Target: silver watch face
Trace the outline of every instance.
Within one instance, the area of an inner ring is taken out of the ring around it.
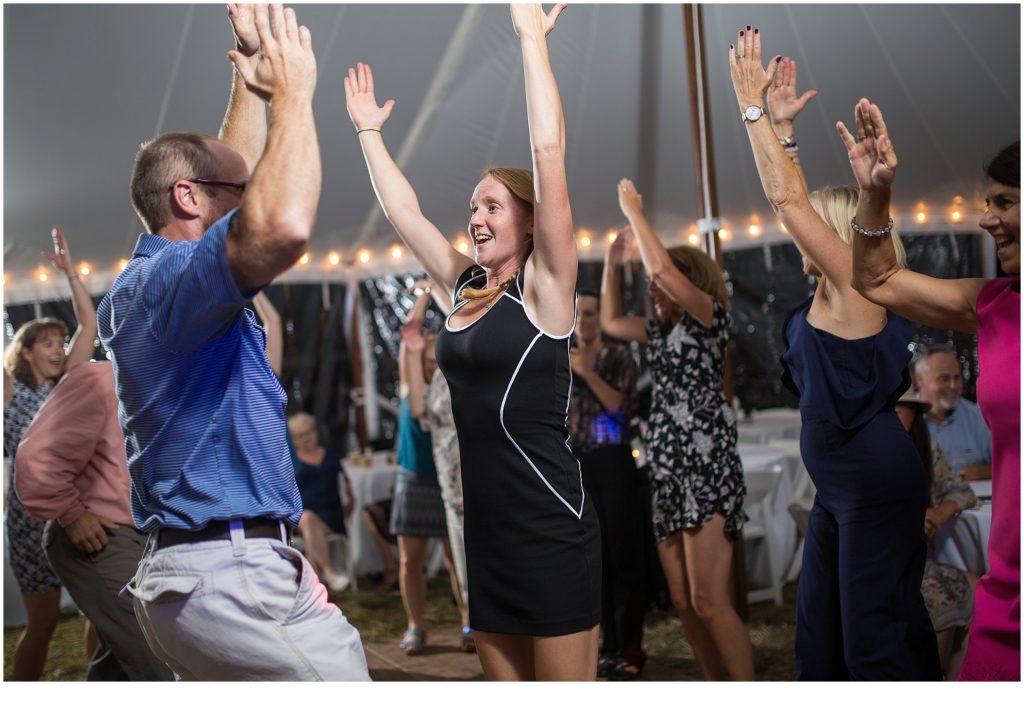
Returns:
[[[744,114],[747,120],[753,122],[760,118],[762,114],[762,108],[756,105],[752,105],[747,107]]]

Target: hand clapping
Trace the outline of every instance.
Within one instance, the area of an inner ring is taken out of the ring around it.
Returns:
[[[847,149],[852,170],[862,191],[889,189],[894,181],[898,160],[880,110],[876,104],[862,98],[855,107],[856,140],[841,121],[836,124],[837,130]]]
[[[279,4],[273,4],[268,11],[267,5],[255,6],[253,21],[259,41],[261,60],[254,62],[239,48],[229,52],[228,56],[245,82],[248,89],[268,102],[277,97],[287,96],[304,100],[311,100],[316,86],[316,61],[312,50],[310,32],[305,26],[298,26],[294,9],[285,9]],[[251,42],[251,33],[243,29],[247,42]],[[237,33],[242,26],[234,24],[232,20]],[[237,21],[242,22],[241,13]]]

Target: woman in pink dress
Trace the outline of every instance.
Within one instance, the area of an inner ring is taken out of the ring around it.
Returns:
[[[992,279],[937,279],[898,267],[891,240],[885,231],[897,159],[878,106],[863,98],[855,107],[857,138],[838,125],[863,197],[868,197],[879,204],[877,218],[858,222],[861,231],[854,244],[854,287],[866,298],[920,324],[978,334],[980,372],[977,384],[977,401],[992,433],[993,477],[993,521],[988,551],[990,570],[978,583],[966,658],[960,671],[959,680],[1020,680],[1020,142],[1005,147],[987,166],[986,211],[978,224],[995,239],[998,260],[1007,277]]]

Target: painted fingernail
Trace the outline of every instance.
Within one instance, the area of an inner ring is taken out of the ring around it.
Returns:
[[[755,34],[759,34],[759,29],[757,28],[755,28],[754,31]]]
[[[740,35],[741,37],[744,36],[744,32],[742,31],[740,31]]]
[[[776,59],[777,64],[778,62],[779,64],[782,60],[782,58],[781,56]]]

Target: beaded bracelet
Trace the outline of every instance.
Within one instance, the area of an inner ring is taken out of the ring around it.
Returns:
[[[893,229],[894,223],[893,219],[889,217],[887,224],[882,229],[874,231],[865,230],[860,226],[858,224],[855,215],[851,220],[851,227],[855,233],[863,236],[872,237],[879,237],[889,235]]]

